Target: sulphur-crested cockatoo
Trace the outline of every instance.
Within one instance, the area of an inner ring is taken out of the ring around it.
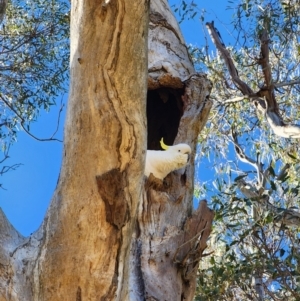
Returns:
[[[145,174],[148,178],[151,172],[156,178],[163,180],[170,172],[185,167],[189,160],[189,156],[191,153],[191,149],[189,145],[185,144],[179,144],[171,146],[165,145],[162,138],[160,142],[161,146],[164,150],[164,151],[147,150],[145,170]]]

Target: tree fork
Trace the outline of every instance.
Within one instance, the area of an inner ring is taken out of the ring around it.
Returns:
[[[132,241],[131,252],[132,273],[131,279],[136,289],[131,291],[130,300],[192,300],[195,292],[198,264],[205,248],[207,239],[211,231],[213,212],[209,210],[205,201],[200,202],[198,210],[194,211],[192,207],[194,183],[194,161],[196,150],[197,138],[207,120],[212,103],[209,99],[209,95],[212,85],[205,75],[197,74],[194,69],[178,25],[171,12],[166,1],[151,1],[150,7],[148,81],[147,115],[148,123],[148,149],[160,149],[159,141],[162,136],[169,144],[186,143],[192,147],[192,154],[189,167],[169,174],[162,182],[151,175],[146,181],[142,199],[139,205],[137,227]]]
[[[63,162],[57,187],[45,218],[40,228],[28,238],[24,238],[16,232],[2,213],[0,233],[0,301],[113,300],[192,300],[195,289],[197,266],[206,244],[212,222],[213,214],[203,201],[196,211],[192,211],[194,167],[194,159],[198,134],[205,124],[212,104],[209,98],[211,84],[204,75],[196,74],[177,24],[166,1],[151,1],[150,24],[148,18],[148,1],[119,0],[97,2],[93,1],[73,0],[71,12],[71,81],[65,129]],[[178,110],[174,119],[176,126],[170,138],[174,143],[185,142],[191,146],[193,153],[188,168],[169,174],[163,183],[144,175],[144,163],[146,148],[147,40],[149,23],[148,90],[160,90],[158,100],[175,102]],[[168,90],[166,99],[162,92]]]

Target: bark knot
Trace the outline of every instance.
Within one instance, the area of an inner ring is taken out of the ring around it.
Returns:
[[[121,229],[125,224],[128,218],[128,206],[126,201],[125,190],[128,185],[125,172],[122,172],[118,169],[113,169],[103,174],[96,176],[96,180],[98,188],[98,191],[101,197],[105,204],[106,216],[106,221],[119,229]]]

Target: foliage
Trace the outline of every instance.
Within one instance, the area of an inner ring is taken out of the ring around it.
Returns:
[[[30,132],[30,123],[36,120],[41,109],[48,110],[54,104],[57,97],[66,91],[68,78],[69,54],[69,1],[62,0],[58,1],[35,0],[33,1],[13,0],[8,3],[5,17],[0,29],[0,78],[1,82],[0,93],[0,143],[6,159],[10,144],[15,140],[17,131],[21,127],[26,131]]]
[[[199,137],[201,162],[200,167],[209,166],[214,170],[215,179],[202,185],[201,194],[206,197],[211,196],[211,205],[216,212],[213,235],[211,239],[211,249],[215,255],[204,260],[199,272],[197,300],[261,300],[300,300],[299,239],[299,194],[300,182],[298,176],[300,165],[300,156],[297,139],[283,139],[273,133],[264,115],[259,112],[251,99],[230,101],[243,95],[235,85],[221,55],[217,52],[209,52],[209,44],[201,49],[191,47],[190,51],[198,70],[206,72],[214,85],[211,97],[214,101],[214,108],[206,128]],[[296,124],[300,118],[300,70],[299,41],[300,31],[299,0],[285,1],[242,0],[228,2],[235,14],[228,32],[232,33],[234,46],[227,47],[234,61],[240,79],[247,83],[253,91],[258,91],[267,84],[259,63],[261,53],[260,36],[266,28],[270,37],[269,46],[273,83],[275,87],[275,95],[282,119],[287,123]],[[258,197],[251,197],[242,192],[241,184],[243,180]],[[254,281],[261,281],[264,293],[259,296],[259,289],[254,285]],[[284,218],[289,210],[297,217],[295,221]],[[240,148],[243,156],[236,151],[236,145]],[[233,133],[239,138],[234,140]]]
[[[173,6],[174,12],[177,13],[178,13],[179,19],[179,23],[183,22],[185,20],[194,19],[197,15],[199,12],[198,6],[194,0],[188,2],[183,0],[178,2],[178,4]]]

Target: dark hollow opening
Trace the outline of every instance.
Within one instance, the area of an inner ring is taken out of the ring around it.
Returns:
[[[147,96],[147,111],[148,133],[148,140],[147,149],[154,150],[161,150],[160,143],[161,138],[165,138],[164,139],[165,144],[169,145],[173,145],[175,139],[177,134],[179,125],[183,112],[183,104],[181,96],[184,94],[184,89],[178,89],[162,88],[160,89],[152,90],[148,91]]]

